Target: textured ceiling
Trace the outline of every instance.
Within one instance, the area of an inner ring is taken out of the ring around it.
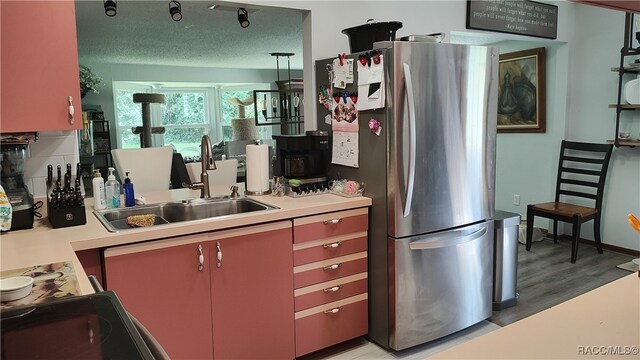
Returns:
[[[211,10],[207,9],[215,1],[181,1],[183,19],[177,23],[172,20],[169,13],[169,1],[118,1],[117,16],[108,18],[104,12],[103,1],[76,1],[78,47],[80,63],[118,63],[256,69],[275,69],[277,60],[269,54],[275,52],[295,53],[291,58],[291,69],[302,69],[302,16],[301,11],[270,7],[248,7],[250,24],[248,28],[242,29],[237,20],[237,8],[225,7]],[[286,67],[286,58],[280,58],[280,67]]]

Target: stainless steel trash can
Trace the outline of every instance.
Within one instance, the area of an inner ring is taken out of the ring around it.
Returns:
[[[517,270],[518,244],[518,239],[520,218],[519,214],[502,211],[497,210],[494,219],[494,272],[493,295],[493,310],[501,310],[515,305],[517,301],[516,292]]]

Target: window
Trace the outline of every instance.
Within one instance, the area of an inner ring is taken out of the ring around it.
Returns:
[[[237,107],[229,103],[226,99],[237,97],[243,100],[252,95],[253,89],[268,89],[270,84],[250,84],[238,86],[219,86],[213,84],[187,87],[176,84],[167,84],[159,89],[147,83],[131,82],[114,82],[114,99],[115,107],[117,142],[119,148],[140,148],[140,136],[131,132],[133,127],[142,126],[141,104],[134,103],[132,99],[134,93],[148,92],[165,94],[165,103],[161,105],[151,104],[150,108],[152,127],[164,126],[166,132],[162,135],[153,135],[153,146],[171,145],[179,152],[185,156],[196,156],[200,154],[200,144],[202,135],[207,134],[214,143],[223,140],[227,141],[232,140],[233,132],[231,125],[231,119],[238,117]],[[260,138],[265,139],[271,139],[271,127],[258,127]],[[254,106],[246,106],[245,111],[245,117],[253,118]]]

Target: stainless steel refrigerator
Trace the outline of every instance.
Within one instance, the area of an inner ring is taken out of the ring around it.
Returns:
[[[354,179],[366,183],[365,195],[372,198],[369,239],[369,338],[384,347],[399,350],[427,342],[466,328],[491,316],[492,306],[493,234],[496,122],[497,110],[498,50],[490,47],[418,42],[393,41],[375,43],[383,57],[386,102],[384,108],[359,112],[359,168],[333,165],[330,175],[334,178]],[[327,67],[334,59],[316,61],[316,86],[330,87]],[[331,126],[324,121],[330,110],[318,105],[318,129],[330,130]],[[361,52],[347,56],[354,59],[355,83],[337,91],[357,92],[357,63]],[[369,130],[368,123],[372,119],[378,120],[383,128],[378,136]]]

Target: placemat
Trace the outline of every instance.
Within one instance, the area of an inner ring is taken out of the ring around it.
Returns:
[[[5,278],[22,275],[26,276],[30,276],[34,278],[33,286],[31,294],[21,299],[0,303],[0,309],[4,309],[19,306],[41,303],[66,297],[80,295],[78,288],[78,284],[73,265],[71,261],[50,264],[33,266],[25,268],[4,271],[0,272],[0,278]]]

